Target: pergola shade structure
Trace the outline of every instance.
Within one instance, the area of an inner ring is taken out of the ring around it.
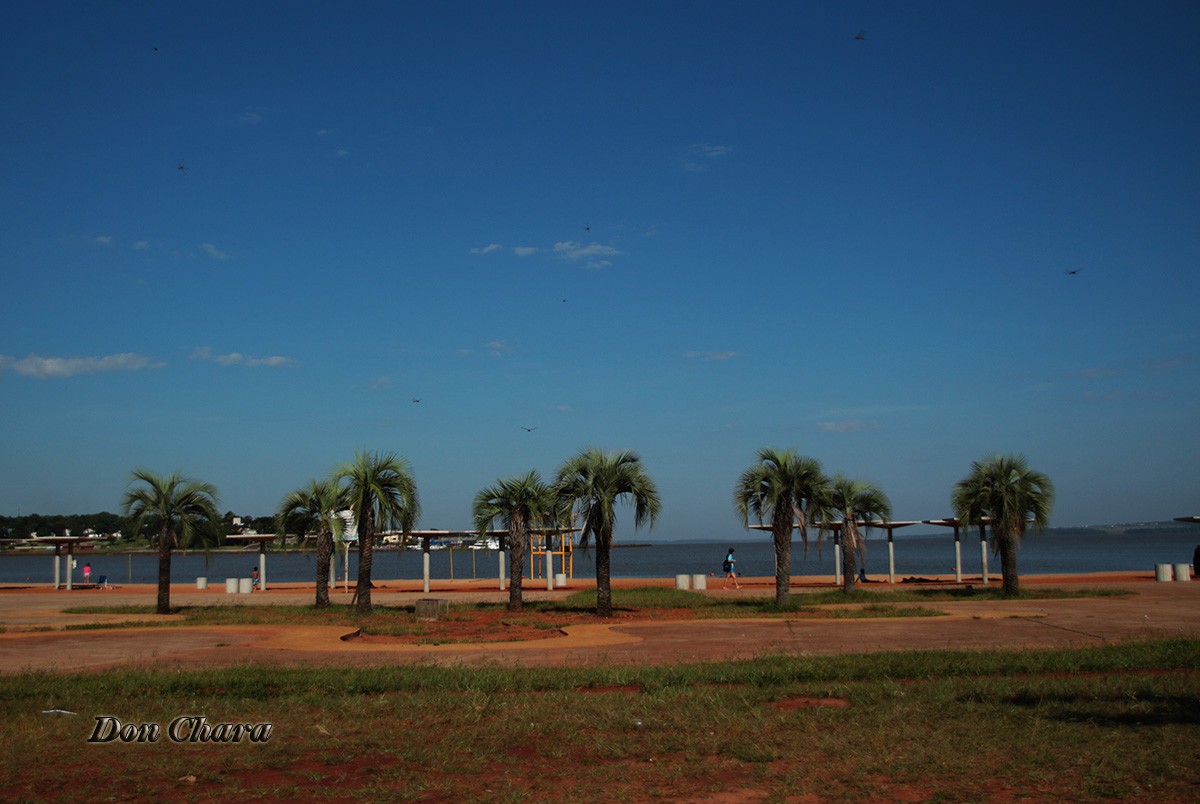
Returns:
[[[571,540],[565,535],[580,531],[580,528],[563,528],[530,528],[531,534],[544,536],[546,543],[545,547],[539,550],[534,548],[532,540],[530,546],[531,554],[530,559],[531,571],[534,565],[534,556],[545,555],[547,586],[547,590],[552,590],[554,581],[554,554],[564,555],[564,565],[574,567],[570,560]],[[423,559],[423,591],[429,594],[431,576],[430,559],[431,541],[436,538],[441,539],[460,537],[475,537],[482,535],[475,531],[425,530],[415,530],[408,534],[421,540]],[[502,542],[499,552],[499,590],[507,589],[505,574],[506,545]],[[490,530],[483,533],[484,536],[506,538],[510,533],[506,530]],[[549,540],[555,535],[562,535],[560,550],[553,550]]]
[[[923,523],[953,528],[955,547],[955,579],[957,583],[962,583],[962,563],[960,533],[960,528],[967,528],[967,524],[956,518],[924,520]],[[991,521],[991,517],[985,517],[968,524],[978,526],[980,538],[981,582],[986,585],[989,581],[987,540],[986,535],[986,527]]]
[[[894,533],[896,529],[917,524],[930,524],[950,527],[954,527],[955,555],[955,581],[962,583],[962,561],[960,537],[960,522],[956,519],[948,519],[872,521],[856,520],[856,526],[881,529],[887,532],[888,556],[888,583],[896,584],[896,567]],[[834,536],[834,583],[839,586],[842,582],[840,530],[842,526],[842,521],[813,524],[810,528],[832,532]],[[987,544],[984,526],[990,522],[990,518],[985,518],[980,522],[974,522],[980,526],[981,542],[982,582],[986,584],[988,580],[987,553]],[[762,524],[748,525],[753,530],[771,531],[773,526]]]
[[[93,538],[86,536],[48,536],[44,537],[35,537],[29,540],[23,540],[24,544],[54,545],[53,562],[53,577],[54,589],[58,590],[64,583],[67,591],[72,591],[72,564],[75,545],[86,542],[96,542]],[[65,556],[65,582],[60,575],[60,556]],[[65,545],[66,553],[61,552]]]

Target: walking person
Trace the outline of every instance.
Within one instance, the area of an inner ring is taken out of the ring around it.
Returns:
[[[731,547],[728,551],[723,563],[723,570],[725,574],[725,579],[722,589],[728,588],[729,581],[732,579],[735,589],[741,588],[737,579],[735,550]]]

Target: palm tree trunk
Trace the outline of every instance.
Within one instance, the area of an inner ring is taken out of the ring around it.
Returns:
[[[793,515],[792,506],[776,505],[773,516],[772,531],[775,553],[775,602],[777,606],[787,606],[790,601],[791,560],[792,535],[793,525],[792,519]]]
[[[857,534],[853,523],[844,520],[841,531],[841,557],[843,578],[842,589],[844,593],[851,593],[855,589],[857,578]]]
[[[518,516],[514,516],[510,527],[510,579],[509,598],[507,606],[508,611],[519,611],[523,609],[523,577],[525,553],[528,546],[528,536],[524,520]]]
[[[170,584],[172,541],[173,535],[164,530],[159,533],[159,561],[157,598],[156,613],[161,614],[170,614]]]
[[[998,542],[1003,576],[1003,593],[1005,597],[1014,597],[1019,596],[1019,578],[1017,568],[1017,554],[1018,538],[1016,534],[1006,531],[999,534]]]
[[[315,607],[320,608],[328,607],[330,603],[329,596],[329,579],[330,565],[333,548],[332,534],[327,532],[319,532],[318,537],[316,571],[316,590]]]
[[[598,535],[596,542],[597,615],[601,617],[611,617],[613,613],[611,591],[610,562],[610,555],[611,535]]]
[[[371,576],[373,556],[374,512],[372,508],[366,506],[359,521],[358,545],[359,559],[358,578],[355,595],[357,601],[356,612],[364,614],[372,613],[371,587]]]

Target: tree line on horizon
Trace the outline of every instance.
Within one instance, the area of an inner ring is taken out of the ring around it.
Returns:
[[[521,609],[524,553],[532,530],[581,523],[580,546],[596,545],[597,616],[612,616],[610,552],[615,534],[617,504],[634,507],[634,528],[653,527],[662,507],[657,489],[636,452],[585,449],[562,464],[551,482],[544,481],[536,470],[502,479],[476,493],[471,511],[479,534],[496,527],[507,532],[511,578],[508,608]],[[892,516],[888,496],[873,483],[823,473],[819,460],[785,449],[763,448],[733,486],[733,509],[744,526],[769,523],[776,557],[775,602],[781,607],[790,603],[792,533],[798,530],[806,551],[811,530],[820,538],[832,529],[840,540],[844,592],[852,592],[857,581],[856,567],[864,547],[862,526]],[[290,527],[317,540],[315,606],[329,606],[329,568],[334,542],[346,524],[341,512],[349,511],[357,529],[358,573],[354,602],[358,613],[372,612],[371,579],[375,538],[380,532],[398,530],[408,536],[420,517],[419,495],[410,464],[395,453],[360,452],[325,478],[312,480],[284,496],[274,517],[275,531],[282,537]],[[964,524],[989,528],[992,550],[1001,557],[1004,595],[1018,595],[1017,548],[1028,529],[1045,530],[1054,500],[1054,487],[1046,475],[1032,469],[1022,455],[1009,454],[978,460],[950,492],[955,517]],[[147,532],[159,555],[158,613],[170,613],[170,555],[176,546],[216,543],[222,525],[215,486],[176,474],[161,476],[140,468],[134,472],[120,508],[136,533]]]

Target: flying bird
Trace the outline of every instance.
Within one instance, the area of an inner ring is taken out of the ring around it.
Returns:
[[[1069,269],[1064,271],[1065,274],[1069,276],[1074,276],[1079,274],[1080,269]]]
[[[590,225],[585,225],[584,227],[584,231],[586,232],[590,232],[591,228]]]
[[[421,400],[418,398],[412,398],[412,403],[417,404],[415,403],[420,403]]]
[[[537,429],[536,427],[527,427],[521,426],[521,429],[525,430],[527,432],[531,432]]]
[[[854,36],[854,40],[859,41],[866,41],[865,31],[861,31]]]
[[[186,173],[188,170],[184,164],[182,160],[177,163],[177,171],[181,173]]]

